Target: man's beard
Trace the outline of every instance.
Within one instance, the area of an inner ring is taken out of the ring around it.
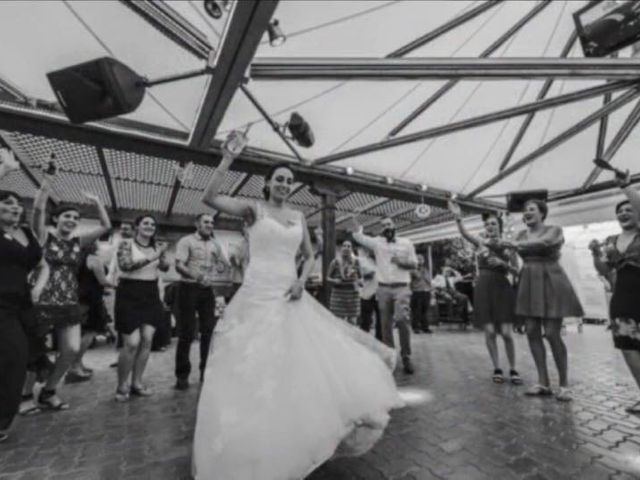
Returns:
[[[389,228],[387,228],[382,231],[383,236],[389,241],[394,239],[395,237],[395,229]]]

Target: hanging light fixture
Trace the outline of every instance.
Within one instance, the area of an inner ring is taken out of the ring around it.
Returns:
[[[221,0],[222,7],[225,11],[229,11],[231,10],[232,2],[231,0]]]
[[[207,14],[211,17],[215,19],[219,19],[222,17],[223,13],[222,9],[216,0],[204,0],[203,5],[204,3],[204,8]]]
[[[345,173],[350,176],[354,174],[354,170],[353,167],[349,166],[345,168]]]
[[[286,37],[279,26],[279,22],[277,19],[273,19],[269,24],[268,29],[269,42],[272,47],[276,47],[282,45],[286,41]]]
[[[286,125],[293,140],[299,145],[305,148],[313,146],[315,139],[312,129],[306,120],[297,112],[292,112],[289,120]]]

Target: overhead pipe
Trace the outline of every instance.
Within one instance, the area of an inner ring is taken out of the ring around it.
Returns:
[[[475,189],[463,197],[467,199],[471,199],[532,162],[543,155],[557,147],[588,128],[603,117],[620,108],[639,95],[640,95],[640,86],[637,86],[632,89],[611,102],[586,117],[582,120],[544,144],[495,176]]]
[[[606,93],[631,87],[637,84],[637,81],[620,81],[589,88],[521,105],[463,120],[449,124],[385,140],[375,143],[336,153],[316,160],[313,165],[325,164],[385,149],[436,137],[467,129],[481,126],[525,114],[559,106],[596,97]]]

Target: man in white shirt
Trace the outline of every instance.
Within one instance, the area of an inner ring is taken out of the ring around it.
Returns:
[[[395,225],[392,219],[388,217],[381,220],[382,236],[374,237],[364,235],[362,227],[353,219],[353,237],[356,242],[374,253],[376,260],[378,287],[376,294],[381,316],[382,338],[384,343],[394,348],[393,327],[395,323],[398,327],[400,340],[400,352],[405,373],[410,374],[414,373],[414,368],[411,361],[411,319],[410,308],[411,292],[409,287],[410,281],[410,272],[417,267],[417,260],[413,244],[407,239],[396,237]]]

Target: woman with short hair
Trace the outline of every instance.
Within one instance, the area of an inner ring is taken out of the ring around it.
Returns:
[[[583,309],[567,275],[559,263],[560,253],[564,240],[562,227],[544,224],[549,210],[545,201],[530,198],[524,205],[523,219],[528,229],[519,232],[513,241],[501,240],[498,245],[515,249],[523,261],[516,300],[516,315],[524,317],[529,345],[538,374],[538,382],[525,393],[529,396],[550,396],[554,394],[551,390],[542,331],[550,346],[558,370],[560,387],[556,394],[556,400],[564,402],[572,399],[568,384],[568,357],[566,347],[561,337],[562,322],[564,317],[583,317]]]

